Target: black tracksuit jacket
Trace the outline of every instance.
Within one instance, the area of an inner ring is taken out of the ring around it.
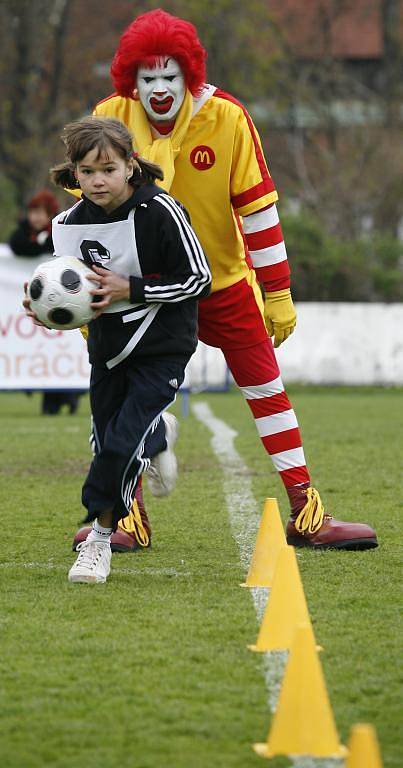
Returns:
[[[162,305],[153,321],[129,357],[148,357],[163,358],[170,356],[187,361],[197,346],[197,301],[210,293],[211,277],[209,265],[195,234],[189,225],[189,219],[184,207],[156,185],[147,184],[134,191],[130,199],[108,215],[103,209],[85,197],[62,218],[57,217],[58,221],[65,224],[97,224],[117,222],[127,219],[131,210],[135,207],[133,235],[136,241],[142,277],[130,276],[130,301],[143,306],[158,303]],[[90,363],[102,366],[124,347],[140,323],[133,322],[122,324],[122,312],[103,314],[97,319],[89,323],[89,335],[88,344]]]

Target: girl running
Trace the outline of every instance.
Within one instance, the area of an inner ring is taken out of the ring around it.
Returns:
[[[78,545],[79,554],[67,577],[72,582],[105,582],[110,570],[111,553],[110,540],[119,520],[129,514],[138,480],[143,471],[148,471],[151,490],[156,495],[164,495],[172,490],[176,479],[176,461],[173,448],[177,435],[177,423],[174,415],[164,412],[173,402],[184,377],[185,367],[197,345],[197,301],[209,293],[211,280],[209,265],[183,207],[153,182],[164,177],[160,167],[133,154],[131,134],[119,120],[85,117],[66,126],[61,136],[66,148],[66,162],[50,170],[53,181],[61,187],[81,187],[82,200],[53,219],[52,234],[56,255],[73,254],[93,269],[95,319],[89,323],[88,346],[91,367],[90,396],[96,452],[83,486],[82,501],[87,510],[86,522],[92,521],[92,529],[86,540]],[[27,314],[36,320],[26,297],[24,304]]]

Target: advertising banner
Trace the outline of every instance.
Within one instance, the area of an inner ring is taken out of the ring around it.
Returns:
[[[84,390],[88,388],[90,367],[88,361],[86,345],[79,330],[63,331],[50,330],[34,325],[30,318],[26,317],[22,306],[24,282],[28,280],[37,266],[50,256],[38,258],[18,258],[4,253],[0,257],[0,389],[6,390],[41,389],[73,389]]]

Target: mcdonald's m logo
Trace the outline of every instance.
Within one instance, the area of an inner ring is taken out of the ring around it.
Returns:
[[[197,145],[191,152],[190,156],[190,160],[193,166],[198,170],[202,171],[210,169],[214,165],[215,161],[215,155],[213,150],[209,146],[203,145]]]

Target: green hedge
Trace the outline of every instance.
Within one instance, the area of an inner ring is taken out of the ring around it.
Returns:
[[[349,241],[339,239],[326,233],[317,221],[307,216],[292,216],[282,215],[282,223],[292,274],[292,291],[295,301],[362,301],[398,302],[403,300],[403,243],[390,235],[378,233],[355,240]]]

